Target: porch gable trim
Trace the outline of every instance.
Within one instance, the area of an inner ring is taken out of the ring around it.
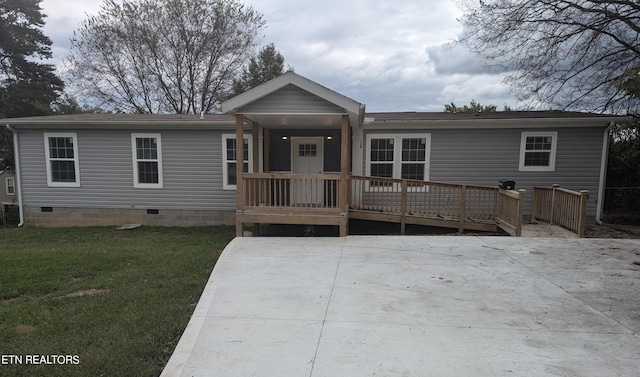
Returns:
[[[275,92],[289,84],[296,86],[320,98],[330,102],[344,109],[349,112],[360,116],[364,116],[364,105],[293,72],[288,72],[284,74],[228,100],[221,104],[221,109],[223,113],[234,113],[239,109],[268,95]]]

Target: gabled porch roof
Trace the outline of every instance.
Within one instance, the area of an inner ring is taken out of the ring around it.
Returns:
[[[361,125],[364,119],[365,105],[351,99],[293,72],[287,72],[281,76],[228,100],[221,105],[222,112],[228,114],[238,114],[243,115],[245,119],[257,123],[266,128],[288,128],[307,127],[340,128],[342,123],[342,115],[348,115],[351,125]]]

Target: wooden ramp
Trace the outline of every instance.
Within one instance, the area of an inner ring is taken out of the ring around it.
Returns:
[[[409,224],[429,226],[457,229],[461,229],[484,231],[497,231],[497,224],[494,222],[483,222],[479,220],[469,219],[463,219],[462,225],[460,219],[453,217],[446,217],[419,215],[414,215],[409,213],[404,215],[367,210],[349,210],[349,218],[352,219],[376,221],[397,223],[401,224],[401,234],[405,234],[405,225]]]
[[[270,174],[246,174],[243,183],[243,201],[238,207],[236,218],[236,234],[241,237],[244,224],[279,224],[334,225],[340,227],[340,236],[348,235],[348,219],[354,219],[397,223],[401,225],[401,234],[405,233],[405,224],[413,224],[458,229],[459,233],[465,230],[494,231],[500,228],[515,236],[520,236],[524,190],[516,191],[502,190],[494,187],[375,177],[350,176],[347,180],[338,175],[322,174],[312,175]]]
[[[356,219],[392,222],[401,224],[401,234],[405,234],[405,224],[413,224],[457,229],[460,233],[465,230],[496,231],[499,226],[513,236],[520,236],[524,190],[518,191],[504,190],[494,187],[399,179],[373,177],[351,176],[349,217]]]
[[[525,224],[522,227],[522,237],[554,238],[579,238],[579,235],[576,233],[557,225],[551,225],[546,223],[540,222]]]

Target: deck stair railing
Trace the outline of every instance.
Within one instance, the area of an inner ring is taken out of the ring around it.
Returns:
[[[553,225],[559,225],[578,234],[579,237],[584,237],[586,225],[586,204],[589,197],[589,191],[583,190],[578,192],[562,188],[557,183],[550,187],[534,187],[532,209],[532,221],[543,221]]]
[[[496,218],[497,225],[511,235],[514,236],[520,237],[522,232],[522,221],[523,215],[524,197],[526,190],[522,189],[517,191],[500,189],[498,192],[499,197],[498,210],[498,214]]]

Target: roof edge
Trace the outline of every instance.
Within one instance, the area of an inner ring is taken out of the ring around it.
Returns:
[[[500,129],[538,128],[542,127],[547,128],[592,128],[597,127],[606,128],[613,122],[619,122],[622,118],[605,117],[587,118],[584,117],[580,118],[516,118],[494,119],[473,119],[469,118],[461,119],[443,119],[421,120],[393,120],[371,121],[367,120],[363,125],[364,128],[374,130],[395,128],[398,129],[406,128],[411,129],[415,128],[432,129],[487,129],[491,128]]]

